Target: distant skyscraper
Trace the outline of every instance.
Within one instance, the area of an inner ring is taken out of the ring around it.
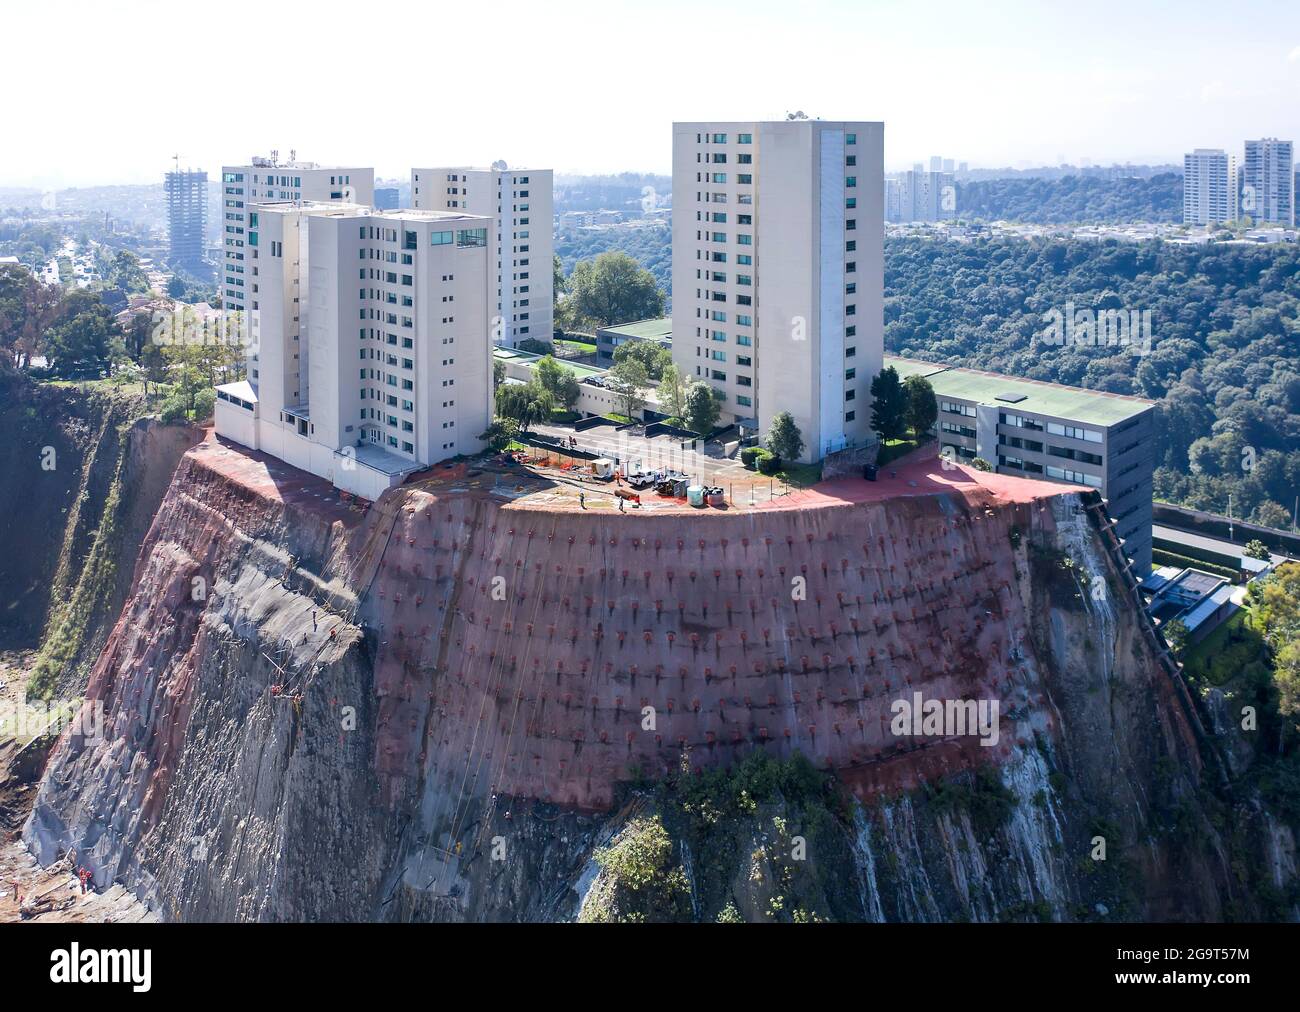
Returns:
[[[397,209],[399,204],[399,190],[395,187],[384,187],[375,189],[374,194],[374,206],[376,210],[390,210]]]
[[[1235,159],[1220,149],[1197,149],[1184,155],[1184,196],[1183,223],[1191,225],[1206,225],[1234,220],[1238,217],[1237,196],[1237,171]]]
[[[902,196],[903,180],[897,177],[891,177],[884,180],[884,219],[888,222],[901,222]]]
[[[1245,141],[1245,158],[1242,170],[1241,209],[1242,217],[1249,217],[1260,223],[1270,223],[1295,226],[1295,189],[1293,143],[1272,138]]]
[[[170,259],[173,264],[193,269],[202,267],[207,209],[207,177],[204,171],[177,170],[165,174],[165,192],[167,197]]]
[[[953,175],[946,172],[925,170],[918,164],[911,170],[900,175],[899,182],[899,195],[898,218],[891,219],[904,222],[915,221],[923,222],[949,220],[956,217],[955,190]]]

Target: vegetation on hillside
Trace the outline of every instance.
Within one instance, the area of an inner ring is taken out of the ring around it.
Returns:
[[[148,314],[138,314],[123,328],[105,303],[101,292],[93,288],[79,289],[46,285],[25,269],[0,265],[0,370],[26,373],[38,379],[99,383],[122,388],[138,388],[148,402],[159,398],[163,421],[210,418],[214,402],[213,385],[241,377],[244,363],[243,345],[212,328],[203,328],[191,309],[184,307],[160,320]],[[130,290],[137,290],[143,279],[138,262],[131,254],[119,253],[105,261],[104,269]]]
[[[959,217],[965,220],[1002,220],[1033,224],[1175,222],[1181,220],[1183,205],[1183,178],[1177,173],[1165,173],[1146,178],[1107,179],[1095,177],[1069,176],[1058,179],[1011,177],[956,184],[956,208]]]

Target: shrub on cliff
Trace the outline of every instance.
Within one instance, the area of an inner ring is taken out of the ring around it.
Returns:
[[[674,845],[658,815],[631,820],[609,847],[596,852],[595,859],[601,870],[601,876],[583,909],[580,920],[599,923],[626,922],[666,922],[688,919],[690,914],[689,887],[684,870],[674,859]]]

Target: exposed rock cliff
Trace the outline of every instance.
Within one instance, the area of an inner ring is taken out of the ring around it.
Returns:
[[[800,508],[592,515],[496,497],[485,480],[463,473],[391,492],[363,517],[337,506],[327,485],[209,442],[184,458],[144,544],[128,602],[91,674],[87,698],[105,709],[105,734],[67,734],[55,749],[24,837],[44,862],[73,847],[101,885],[121,881],[167,919],[962,919],[1215,918],[1253,915],[1252,885],[1227,853],[1218,754],[1199,739],[1197,714],[1159,659],[1091,496],[1013,479],[931,477],[863,502],[830,491]],[[893,701],[922,697],[999,703],[997,734],[900,736],[891,723]]]

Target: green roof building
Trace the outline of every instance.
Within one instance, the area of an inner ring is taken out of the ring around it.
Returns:
[[[938,435],[941,446],[963,461],[981,457],[999,473],[1064,482],[1099,490],[1139,577],[1150,572],[1154,449],[1154,403],[1148,400],[885,355],[884,365],[894,367],[902,379],[918,374],[929,380],[938,400]]]

